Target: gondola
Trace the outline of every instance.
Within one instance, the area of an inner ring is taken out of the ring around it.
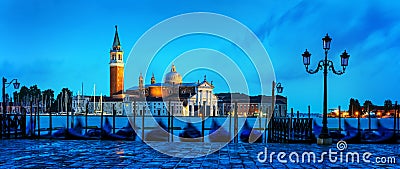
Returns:
[[[338,141],[343,139],[346,135],[341,132],[343,131],[335,130],[333,131],[329,131],[329,133],[331,137],[333,140],[334,141]],[[313,139],[316,139],[320,134],[322,130],[322,126],[318,125],[314,119],[313,124],[313,132],[314,136]]]
[[[196,129],[192,124],[193,123],[187,123],[187,125],[179,135],[181,141],[184,142],[198,142],[202,141],[202,136],[199,130]]]
[[[113,127],[108,119],[109,118],[106,118],[104,123],[103,128],[101,131],[101,139],[104,140],[124,140],[128,139],[128,137],[112,133],[112,131]]]
[[[258,143],[262,143],[262,135],[259,131],[253,130],[253,129],[248,123],[247,119],[246,119],[242,129],[241,130],[240,136],[240,140],[245,143],[253,142]]]
[[[362,139],[361,143],[372,144],[388,144],[397,143],[396,136],[393,130],[394,129],[389,129],[381,125],[380,120],[377,121],[377,125],[378,127],[377,132],[370,132],[372,131],[366,132],[364,133]]]
[[[116,132],[116,135],[123,136],[127,138],[128,139],[130,139],[135,140],[137,135],[130,123],[128,122],[127,126],[124,127]]]
[[[231,139],[231,137],[228,131],[221,127],[215,119],[213,119],[212,122],[211,129],[209,133],[209,140],[212,142],[229,142]]]
[[[157,121],[158,125],[157,127],[146,134],[144,140],[149,141],[166,142],[168,141],[169,137],[169,133],[167,132],[167,128],[164,123],[160,120]]]
[[[54,138],[76,140],[85,140],[90,139],[90,138],[82,134],[82,130],[83,126],[81,120],[79,119],[77,119],[77,121],[75,125],[71,128],[68,128],[68,129],[64,127],[52,133],[51,137]]]
[[[85,140],[90,139],[90,137],[83,135],[82,132],[83,127],[82,122],[80,118],[78,118],[76,123],[73,128],[69,128],[68,130],[63,129],[65,130],[64,136],[65,134],[65,139],[78,140]]]
[[[346,134],[341,140],[346,141],[346,143],[360,143],[361,141],[361,131],[360,131],[356,128],[351,126],[345,119],[344,122],[344,127]]]
[[[313,121],[313,130],[314,138],[316,139],[318,137],[322,130],[322,126],[318,125],[316,121],[314,119]]]

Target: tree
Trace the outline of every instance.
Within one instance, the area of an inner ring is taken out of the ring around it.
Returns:
[[[366,100],[363,105],[364,111],[368,113],[369,112],[373,109],[373,105],[371,101],[370,100]]]
[[[36,86],[38,85],[34,85],[29,88],[29,92],[30,96],[35,97],[33,98],[38,97],[39,101],[41,100],[40,94],[41,96],[41,90]]]
[[[393,109],[393,105],[391,100],[387,99],[389,100],[385,100],[384,103],[384,109],[385,113],[390,112],[391,109]]]
[[[352,116],[356,116],[355,112],[361,113],[362,109],[362,108],[359,101],[356,99],[351,98],[350,100],[349,111],[349,115]]]
[[[46,89],[48,90],[44,90],[42,93],[43,97],[45,100],[46,105],[48,108],[49,109],[45,111],[48,111],[50,109],[51,111],[51,108],[54,102],[54,91],[51,89]]]
[[[355,103],[355,99],[351,98],[350,100],[349,107],[348,111],[350,116],[353,116],[355,111],[356,111]]]
[[[67,88],[63,88],[57,96],[56,99],[53,103],[51,109],[53,111],[59,111],[61,108],[61,111],[65,110],[65,103],[67,97],[68,108],[68,111],[71,111],[71,106],[69,106],[72,102],[72,91],[71,91]]]

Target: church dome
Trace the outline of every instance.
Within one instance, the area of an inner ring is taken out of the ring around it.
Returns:
[[[182,82],[182,76],[177,72],[176,71],[176,67],[173,65],[172,64],[171,72],[167,73],[164,80],[164,83],[175,84],[181,84]]]

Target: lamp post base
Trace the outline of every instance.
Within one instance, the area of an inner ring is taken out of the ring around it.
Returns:
[[[326,138],[317,138],[317,144],[320,145],[332,145],[332,138],[328,137]]]

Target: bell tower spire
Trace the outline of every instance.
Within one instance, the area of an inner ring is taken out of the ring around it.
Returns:
[[[124,70],[123,53],[120,42],[118,34],[118,28],[116,24],[115,27],[115,32],[114,39],[110,53],[110,97],[113,97],[113,95],[117,95],[122,94],[122,93],[124,89]]]
[[[116,24],[115,27],[115,34],[112,48],[114,49],[112,50],[120,50],[120,46],[121,46],[118,34],[118,29]]]

